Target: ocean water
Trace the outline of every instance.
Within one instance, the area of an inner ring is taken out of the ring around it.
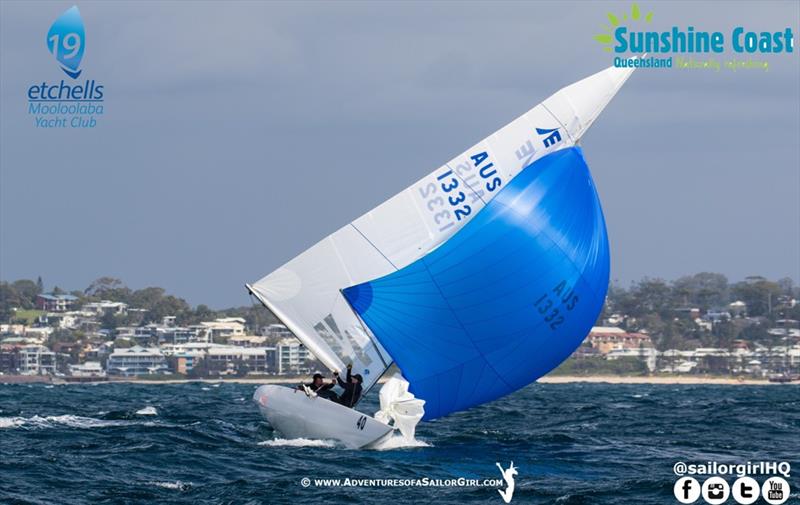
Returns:
[[[677,461],[735,463],[754,461],[789,461],[795,467],[789,480],[793,493],[788,503],[798,503],[800,483],[800,387],[793,385],[772,386],[552,384],[535,384],[494,403],[419,426],[417,436],[421,446],[380,451],[348,450],[328,441],[285,440],[262,419],[251,399],[256,384],[188,384],[152,385],[120,384],[76,385],[0,385],[0,504],[309,504],[322,503],[429,504],[504,503],[495,487],[303,487],[300,479],[500,479],[497,461],[506,469],[512,460],[518,471],[512,503],[559,504],[678,503],[673,496],[673,466]],[[361,404],[362,410],[373,413],[377,405],[374,396]]]

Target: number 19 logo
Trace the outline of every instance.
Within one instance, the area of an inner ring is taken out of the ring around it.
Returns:
[[[77,6],[73,6],[56,19],[50,28],[47,35],[47,45],[48,49],[58,61],[63,71],[71,78],[77,79],[81,72],[80,65],[84,51],[85,39],[85,29]]]

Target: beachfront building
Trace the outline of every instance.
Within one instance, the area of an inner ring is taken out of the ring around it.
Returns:
[[[19,373],[23,375],[51,375],[56,373],[56,353],[52,352],[46,347],[42,345],[27,345],[18,349],[18,365]]]
[[[592,328],[587,338],[589,345],[603,355],[607,354],[613,350],[649,348],[653,347],[651,338],[647,334],[629,332],[617,327],[607,327],[599,326]]]
[[[645,363],[650,373],[654,372],[656,369],[658,352],[655,348],[649,347],[639,347],[635,348],[619,348],[610,350],[606,355],[606,359],[611,360],[627,357],[631,357],[639,359]]]
[[[169,369],[167,365],[167,361],[163,353],[157,348],[147,348],[139,346],[122,349],[116,349],[109,356],[107,364],[108,375],[131,376],[148,375],[153,374],[168,373]]]
[[[206,359],[208,360],[209,370],[223,375],[228,374],[266,374],[275,371],[275,365],[276,347],[257,347],[217,346],[208,349]]]
[[[69,364],[69,370],[70,376],[81,378],[102,378],[106,377],[106,373],[103,369],[101,363],[96,361],[88,361],[81,364]]]
[[[180,344],[166,344],[161,346],[162,352],[169,358],[172,370],[176,373],[184,375],[191,373],[194,368],[207,356],[207,350],[218,345],[217,344],[202,342],[188,342]]]
[[[313,357],[304,346],[294,338],[287,338],[280,341],[277,346],[277,354],[278,374],[283,375],[295,374],[294,375],[309,373],[308,362]]]
[[[179,352],[174,354],[171,358],[173,371],[178,374],[185,375],[189,374],[205,355],[205,352],[195,351],[190,351],[188,352]]]

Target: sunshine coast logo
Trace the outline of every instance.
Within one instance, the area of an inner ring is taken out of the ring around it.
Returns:
[[[756,69],[769,70],[769,61],[759,56],[793,53],[794,41],[792,29],[788,27],[772,31],[754,31],[739,25],[729,32],[703,30],[690,23],[684,27],[675,25],[666,30],[652,29],[654,12],[641,9],[638,4],[632,3],[630,12],[619,15],[607,12],[608,25],[603,27],[603,33],[594,35],[593,39],[602,46],[603,51],[616,53],[613,62],[615,67],[653,68],[700,69],[720,70],[724,68],[732,70]]]
[[[58,82],[44,81],[30,85],[27,92],[28,104],[28,112],[34,119],[34,123],[37,128],[94,128],[98,123],[98,118],[104,114],[104,86],[93,79],[77,81],[83,71],[81,67],[86,45],[85,27],[77,5],[67,10],[52,23],[46,37],[46,47],[58,63],[59,67],[70,80],[62,79]]]

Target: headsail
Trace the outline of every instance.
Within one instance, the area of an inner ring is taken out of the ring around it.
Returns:
[[[392,355],[383,349],[342,296],[342,288],[367,282],[404,268],[442,244],[468,223],[526,166],[545,155],[572,146],[577,142],[630,75],[631,70],[611,67],[563,89],[534,108],[371,211],[330,235],[300,255],[248,288],[285,323],[316,357],[332,370],[341,370],[348,361],[365,377],[365,390],[372,385],[392,362]]]
[[[562,362],[580,345],[602,308],[609,279],[609,256],[605,224],[595,188],[578,146],[551,153],[528,167],[512,181],[467,225],[440,247],[406,267],[381,278],[345,289],[344,295],[399,365],[415,396],[425,401],[425,419],[431,419],[499,398],[534,381]]]

